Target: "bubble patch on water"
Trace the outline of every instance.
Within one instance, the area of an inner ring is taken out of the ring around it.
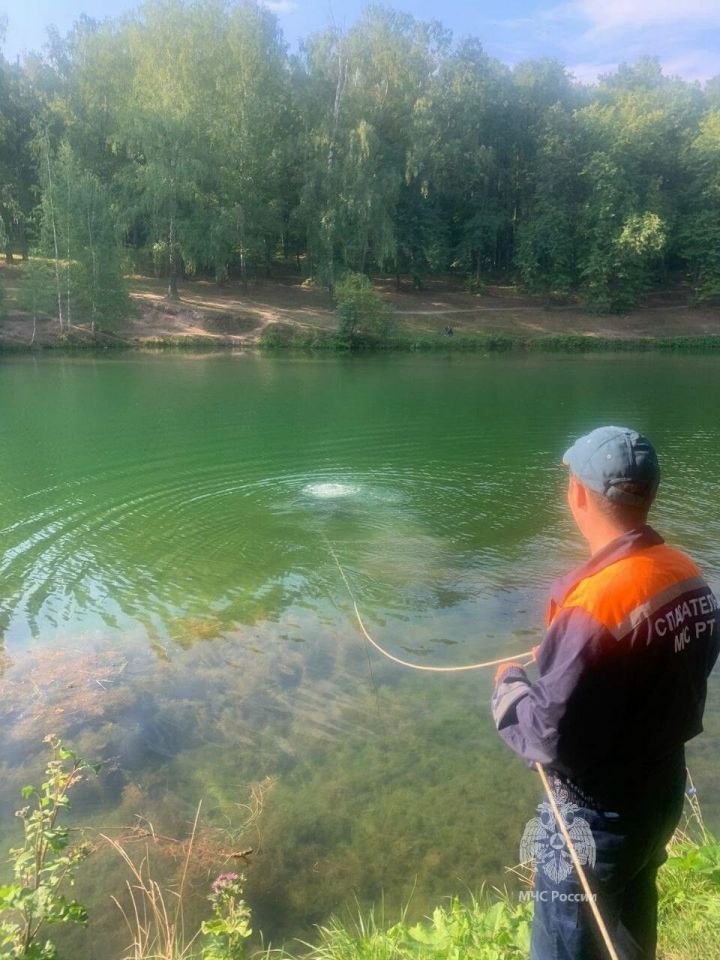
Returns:
[[[303,494],[320,499],[331,499],[352,496],[360,493],[360,487],[352,484],[333,482],[322,482],[307,484],[303,489]]]

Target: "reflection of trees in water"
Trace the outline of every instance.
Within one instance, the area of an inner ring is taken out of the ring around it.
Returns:
[[[38,637],[60,626],[76,632],[97,624],[120,631],[141,623],[151,638],[161,644],[169,638],[183,646],[211,638],[232,627],[276,619],[292,604],[315,604],[320,614],[324,600],[344,592],[326,545],[328,537],[339,544],[369,602],[429,608],[447,607],[473,594],[472,583],[458,589],[460,570],[442,521],[434,531],[432,520],[418,515],[411,499],[385,497],[368,482],[356,497],[340,498],[337,502],[316,500],[303,494],[303,475],[236,479],[243,467],[228,460],[200,464],[175,476],[157,466],[155,473],[132,459],[113,472],[107,465],[83,475],[4,504],[16,521],[1,531],[3,595],[0,599],[0,627]],[[19,490],[28,479],[22,472],[16,485]]]
[[[257,553],[252,563],[242,555],[242,549],[204,561],[191,552],[184,556],[172,539],[163,537],[168,551],[151,566],[137,552],[147,540],[139,529],[134,536],[100,539],[87,526],[72,533],[61,551],[41,538],[36,545],[6,562],[0,606],[0,628],[6,629],[13,620],[26,625],[32,636],[39,637],[45,629],[61,626],[66,622],[96,620],[112,629],[119,629],[129,621],[139,622],[160,635],[179,633],[182,644],[205,638],[210,622],[216,621],[220,630],[235,623],[250,624],[277,615],[308,588],[303,576],[294,576],[292,551],[262,548],[264,536],[268,536],[270,544],[277,542],[278,531],[257,531]],[[212,546],[212,542],[198,542],[198,551]],[[187,534],[179,533],[181,542]]]

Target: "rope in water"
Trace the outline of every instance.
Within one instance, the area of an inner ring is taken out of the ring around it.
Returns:
[[[356,618],[362,632],[368,642],[381,654],[388,659],[402,666],[421,671],[437,673],[448,673],[470,671],[494,666],[513,661],[525,661],[522,665],[526,665],[533,661],[534,657],[532,650],[513,655],[476,663],[454,666],[436,666],[414,663],[398,657],[387,650],[372,637],[366,627],[359,612],[358,605],[347,577],[332,545],[328,540],[327,545],[341,575],[353,605]]]
[[[494,666],[507,662],[525,659],[526,665],[535,659],[532,651],[508,657],[468,665],[441,667],[418,664],[398,658],[381,646],[368,632],[362,620],[354,594],[342,566],[330,541],[326,539],[327,546],[337,566],[353,604],[355,614],[362,633],[374,649],[393,662],[416,670],[439,673],[457,672],[473,670]],[[567,847],[584,891],[595,921],[611,960],[619,960],[608,931],[597,904],[585,872],[581,863],[564,819],[558,808],[556,800],[542,765],[536,761],[535,767],[539,775],[556,821]]]
[[[402,666],[422,671],[438,673],[444,673],[470,671],[495,666],[512,661],[524,660],[523,667],[534,660],[532,650],[515,655],[477,663],[454,666],[434,666],[414,663],[397,657],[382,647],[369,633],[364,624],[355,601],[353,600],[355,615],[361,630],[368,642],[379,652],[388,659]]]

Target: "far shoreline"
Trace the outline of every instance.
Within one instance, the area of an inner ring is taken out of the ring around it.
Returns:
[[[133,351],[258,351],[272,353],[306,352],[350,354],[376,352],[434,353],[587,353],[674,352],[715,353],[720,351],[720,304],[713,302],[690,306],[688,289],[680,283],[669,289],[650,292],[636,308],[620,315],[591,312],[576,295],[544,296],[529,294],[510,284],[487,284],[481,293],[469,292],[452,276],[425,278],[419,290],[409,277],[375,278],[373,287],[395,317],[392,335],[382,340],[360,332],[350,339],[339,336],[337,315],[330,294],[281,264],[271,278],[259,277],[245,287],[235,281],[220,285],[204,279],[184,280],[178,300],[168,300],[163,279],[139,275],[128,277],[133,311],[111,331],[92,332],[88,323],[75,323],[61,332],[58,320],[48,316],[33,317],[19,309],[17,296],[22,267],[0,262],[0,277],[6,290],[4,316],[0,317],[0,355]]]
[[[246,342],[198,336],[169,336],[128,340],[98,334],[84,337],[66,337],[32,344],[0,339],[0,359],[18,356],[94,355],[105,356],[126,353],[148,354],[235,353],[266,355],[329,355],[359,356],[399,354],[549,355],[616,354],[678,354],[711,355],[720,353],[720,335],[698,335],[658,337],[595,337],[587,335],[553,335],[530,338],[505,334],[453,338],[443,341],[428,338],[394,337],[382,342],[360,337],[354,345],[334,335],[301,337],[276,341],[271,339]]]

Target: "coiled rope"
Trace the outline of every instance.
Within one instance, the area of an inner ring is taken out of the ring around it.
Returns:
[[[417,670],[436,673],[450,673],[475,670],[495,666],[512,661],[524,660],[523,667],[534,661],[533,650],[511,656],[466,665],[441,667],[414,663],[397,657],[385,649],[370,635],[361,617],[353,591],[337,555],[329,540],[325,538],[330,553],[333,558],[343,580],[353,605],[356,618],[363,635],[375,650],[391,661],[401,666]],[[545,772],[540,763],[535,762],[535,767],[539,775],[556,821],[567,847],[582,887],[586,895],[592,914],[611,960],[619,959],[600,911],[564,819],[560,811]]]

